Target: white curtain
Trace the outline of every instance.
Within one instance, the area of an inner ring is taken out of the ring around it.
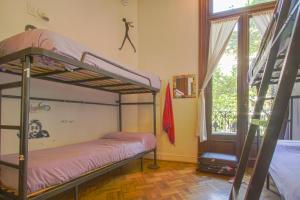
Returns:
[[[206,141],[207,139],[206,119],[205,104],[205,96],[204,91],[212,76],[226,48],[229,41],[231,35],[238,20],[238,17],[217,21],[212,21],[210,31],[209,48],[208,57],[207,70],[205,78],[202,85],[198,102],[198,122],[197,134],[200,138],[200,142]]]
[[[253,14],[253,16],[252,17],[255,24],[259,30],[262,35],[264,35],[265,32],[272,19],[273,11],[267,11],[265,12]]]

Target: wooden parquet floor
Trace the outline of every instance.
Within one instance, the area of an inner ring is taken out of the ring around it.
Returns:
[[[156,170],[151,170],[146,167],[151,161],[146,159],[144,172],[141,172],[139,162],[137,161],[107,174],[81,186],[80,185],[79,193],[80,200],[197,200],[227,200],[231,187],[228,177],[196,172],[196,166],[192,164],[172,162],[167,162],[163,161],[159,162],[160,169]],[[261,199],[268,200],[279,200],[278,196],[268,191],[264,191]],[[71,192],[53,198],[52,200],[69,200],[73,199]]]

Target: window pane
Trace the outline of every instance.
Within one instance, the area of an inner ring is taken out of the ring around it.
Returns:
[[[219,12],[230,10],[232,9],[244,7],[257,4],[269,2],[270,2],[275,0],[213,0],[213,11],[214,13]]]
[[[249,26],[249,67],[255,59],[259,50],[260,45],[262,38],[262,36],[253,19],[251,18],[250,17]],[[249,92],[249,122],[251,122],[251,118],[253,114],[255,102],[256,102],[257,95],[257,91],[256,87],[251,87],[250,85]],[[261,126],[258,130],[260,133],[261,135],[263,132],[262,128]],[[264,116],[261,117],[264,118]]]
[[[236,134],[237,126],[237,62],[238,36],[237,26],[236,26],[229,41],[229,43],[213,75],[212,82],[212,134],[228,134],[232,135]]]
[[[262,39],[263,36],[262,35],[255,23],[253,19],[251,18],[250,17],[249,26],[249,67],[256,57],[259,50],[259,49]]]
[[[254,61],[258,53],[261,42],[263,36],[262,36],[253,19],[251,18],[250,17],[249,26],[249,66]],[[270,85],[268,90],[267,97],[264,104],[263,111],[261,114],[261,119],[264,120],[268,120],[270,113],[272,105],[272,96],[273,98],[276,92],[276,88],[275,85]],[[251,87],[250,85],[249,92],[249,123],[254,110],[254,106],[257,98],[257,92],[256,87]],[[258,130],[261,137],[264,133],[264,127],[260,126]]]

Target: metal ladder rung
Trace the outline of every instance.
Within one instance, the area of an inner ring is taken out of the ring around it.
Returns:
[[[22,86],[22,84],[19,80],[18,82],[14,82],[8,83],[0,84],[0,90],[8,89],[17,88]]]
[[[20,126],[10,125],[0,125],[0,129],[13,130],[20,130]]]
[[[11,167],[17,169],[19,169],[19,165],[13,164],[15,163],[11,163],[1,160],[0,161],[0,165],[5,165],[3,166]]]

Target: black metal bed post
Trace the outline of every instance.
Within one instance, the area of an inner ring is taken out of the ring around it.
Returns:
[[[289,130],[289,134],[288,138],[289,140],[293,140],[293,127],[294,109],[293,111],[294,107],[293,109],[294,105],[293,106],[294,102],[294,99],[292,96],[291,101],[291,103],[290,112],[291,110],[290,115],[290,122],[289,126],[290,124]]]
[[[0,125],[2,125],[2,121],[1,117],[2,111],[2,89],[0,89]],[[1,129],[0,127],[0,159],[1,161],[2,154],[1,150],[2,142],[1,137],[2,139],[2,136],[1,132],[2,134]]]
[[[260,86],[259,85],[258,96],[254,109],[254,112],[251,120],[260,120],[261,116],[261,111],[262,111],[270,80],[271,80],[272,72],[273,71],[279,49],[279,41],[276,41],[274,45],[272,46],[270,51],[270,55],[267,61]],[[255,124],[250,124],[243,148],[239,163],[238,169],[233,183],[229,199],[232,200],[237,199],[244,175],[247,167],[248,161],[249,156],[251,151],[252,145],[259,126]],[[280,10],[280,14],[278,17],[278,22],[274,33],[275,37],[279,32],[285,22],[285,20],[287,17],[290,4],[290,0],[284,0],[281,6]],[[273,42],[273,40],[270,41]]]
[[[119,123],[118,121],[119,125],[119,131],[122,131],[122,94],[119,94],[119,101],[118,99],[119,107]]]
[[[74,200],[79,200],[79,189],[77,184],[74,188]]]
[[[21,95],[21,105],[20,128],[20,133],[19,166],[19,199],[22,200],[26,200],[27,198],[27,176],[28,154],[28,139],[29,123],[29,119],[30,97],[30,74],[32,59],[32,57],[26,55],[24,60],[22,60],[23,64],[22,78]]]
[[[266,182],[266,186],[267,190],[270,190],[270,175],[268,172]]]
[[[156,94],[158,93],[154,92],[153,93],[153,132],[155,137],[157,136],[157,132],[156,128],[157,130],[156,115]],[[153,169],[158,169],[159,167],[159,165],[157,163],[157,147],[155,147],[154,152],[153,150],[154,156],[153,164],[149,165],[148,168]]]
[[[254,172],[249,184],[245,198],[245,200],[250,200],[259,199],[269,168],[279,135],[281,131],[281,127],[285,117],[286,109],[288,108],[290,96],[291,96],[294,85],[296,78],[298,69],[300,62],[300,57],[296,54],[299,50],[300,46],[300,6],[298,6],[297,11],[297,15],[294,28],[292,34],[290,44],[286,55],[281,74],[279,81],[277,93],[273,105],[271,115],[267,127],[265,131],[265,136],[258,156],[255,165]]]

